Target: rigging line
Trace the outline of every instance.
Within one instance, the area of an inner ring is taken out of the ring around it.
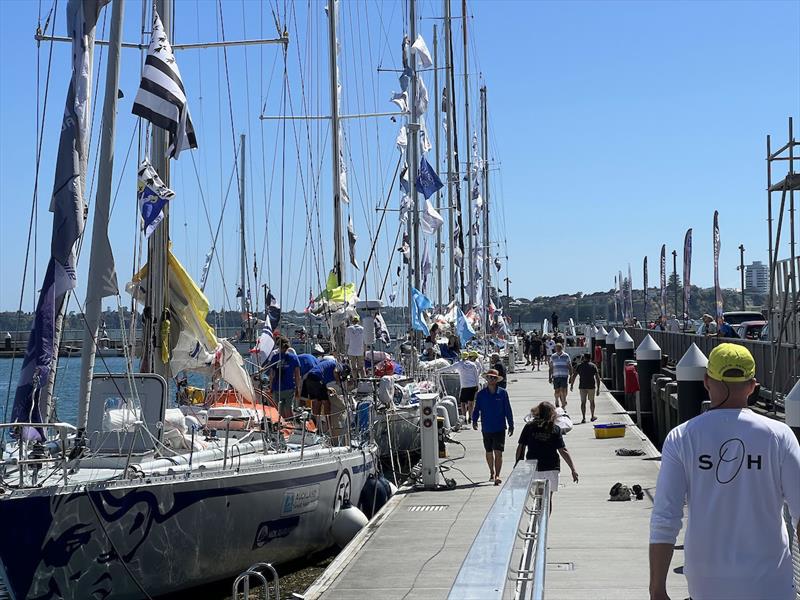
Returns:
[[[112,201],[109,212],[109,218],[113,213],[116,202],[121,186],[126,167],[128,163],[132,148],[137,132],[136,128],[133,128],[130,140],[122,167],[119,173],[117,185]]]
[[[384,293],[387,280],[392,269],[392,265],[393,261],[390,259],[381,287],[380,294],[376,297],[382,298]],[[406,228],[406,223],[399,222],[398,231],[395,238],[395,242],[393,246],[393,253],[398,246],[399,241],[401,232]]]
[[[259,120],[260,125],[262,173],[262,187],[265,212],[265,225],[264,229],[265,233],[262,243],[260,262],[262,265],[262,278],[265,270],[264,266],[266,263],[266,278],[268,282],[271,275],[271,265],[269,261],[265,261],[270,219],[270,212],[272,197],[272,188],[271,182],[269,187],[269,194],[267,188],[266,150],[264,129],[265,125],[265,120]],[[272,68],[270,72],[269,85],[267,89],[266,94],[261,100],[265,111],[266,107],[266,98],[269,94],[272,87],[278,57],[278,53],[274,53]],[[274,159],[272,162],[272,170],[270,176],[270,182],[274,180],[276,165]],[[278,141],[276,136],[273,156],[277,156],[277,147]],[[259,78],[262,82],[264,78]]]
[[[94,186],[98,170],[100,138],[102,131],[102,113],[99,117],[100,121],[97,133],[97,139],[95,145],[96,148],[92,170],[92,176],[89,188],[89,193],[85,198],[90,199],[94,194]],[[100,75],[102,70],[104,51],[104,46],[100,45],[98,64],[97,71],[95,78],[95,85],[94,90],[99,90]],[[96,109],[98,100],[100,93],[95,93],[92,102],[92,111],[91,115],[92,121],[90,127],[94,128],[94,125],[98,117]],[[105,37],[107,18],[110,9],[106,9],[103,13],[103,22],[101,32],[101,39]],[[91,141],[91,130],[90,128],[89,139]],[[89,201],[87,200],[87,206]]]
[[[283,288],[284,262],[283,258],[284,248],[285,226],[285,187],[286,155],[286,119],[282,121],[281,143],[281,208],[280,212],[281,216],[280,231],[280,248],[279,287],[279,294],[282,305],[284,301]],[[282,99],[281,104],[282,110],[282,114],[286,114],[288,83],[288,51],[284,45],[283,52],[283,76]]]
[[[44,128],[46,121],[49,93],[49,88],[52,64],[53,42],[51,38],[48,53],[48,57],[45,81],[44,97],[42,105],[42,112],[40,126],[37,132],[38,141],[37,154],[35,162],[34,183],[31,205],[25,257],[23,267],[23,274],[17,313],[16,329],[18,333],[21,324],[22,312],[26,283],[26,277],[31,250],[31,240],[34,228],[34,221],[38,199],[38,191]],[[7,416],[14,372],[14,366],[17,354],[15,345],[15,350],[12,356],[5,402],[3,422],[8,422]],[[5,442],[5,427],[0,435],[0,444]],[[58,0],[54,0],[54,4],[51,10],[51,15],[57,10]],[[37,101],[40,95],[39,83],[37,77]],[[50,17],[49,15],[44,27],[46,32]],[[36,287],[36,280],[33,281],[34,295]]]
[[[371,260],[375,250],[380,232],[387,213],[386,209],[390,201],[399,170],[403,160],[402,153],[398,159],[393,180],[385,201],[384,206],[379,221],[377,231],[373,237],[372,245],[368,257],[357,294],[361,294],[363,288],[365,284],[367,275]]]
[[[248,118],[251,114],[248,51],[248,47],[244,46],[245,83],[246,111]],[[245,189],[249,183],[250,191],[249,197],[246,190],[242,190],[246,197],[253,198],[254,188],[252,173],[252,152],[246,155],[243,167],[246,175],[249,170],[251,176],[246,178]],[[257,289],[256,265],[254,252],[252,268],[254,270],[247,269],[245,274],[248,291]],[[255,249],[256,240],[255,211],[255,203],[251,200],[250,205],[251,215],[250,219],[253,249]],[[247,39],[247,23],[245,7],[245,0],[242,0],[242,15],[243,39]],[[252,141],[252,135],[250,119],[245,119],[247,135]],[[250,275],[252,274],[253,282],[251,287]],[[259,294],[256,292],[254,297],[258,298]],[[250,309],[254,308],[251,304]]]

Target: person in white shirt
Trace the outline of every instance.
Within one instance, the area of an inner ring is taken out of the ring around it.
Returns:
[[[459,373],[460,384],[459,405],[462,410],[462,414],[465,418],[465,423],[469,423],[474,406],[475,397],[478,391],[480,375],[479,368],[477,364],[474,360],[470,360],[471,353],[466,351],[462,351],[460,360],[441,370],[444,371],[455,371]]]
[[[550,336],[546,336],[546,341],[544,342],[546,354],[549,361],[549,359],[555,351],[556,343]]]
[[[711,401],[710,410],[672,429],[664,443],[650,526],[650,600],[668,600],[666,580],[682,518],[684,502],[688,504],[688,518],[684,543],[685,553],[684,572],[692,600],[795,600],[797,591],[793,584],[792,562],[787,529],[782,516],[784,504],[788,506],[793,529],[800,536],[800,443],[786,424],[756,414],[748,409],[748,398],[755,389],[755,362],[747,347],[724,342],[710,352],[704,383]]]
[[[675,314],[672,314],[669,319],[666,323],[665,330],[669,332],[679,333],[681,330],[681,322],[677,319]]]
[[[346,328],[345,337],[345,344],[350,365],[353,372],[357,377],[366,377],[364,354],[364,328],[359,324],[360,319],[358,315],[354,315],[351,320],[351,325]]]

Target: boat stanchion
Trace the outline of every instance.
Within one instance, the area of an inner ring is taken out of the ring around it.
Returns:
[[[224,447],[223,465],[222,469],[225,470],[227,466],[228,452],[230,435],[230,425],[232,417],[230,415],[226,415],[224,418],[226,425],[226,435]]]
[[[704,385],[704,378],[708,361],[706,357],[694,342],[677,364],[676,371],[678,397],[677,422],[682,423],[700,414],[703,401],[708,399],[708,393]]]
[[[640,384],[639,399],[637,406],[637,418],[640,427],[647,437],[653,440],[655,435],[655,423],[652,396],[653,389],[652,382],[653,376],[660,372],[661,360],[661,349],[649,333],[636,349],[635,354],[637,362],[636,366]]]

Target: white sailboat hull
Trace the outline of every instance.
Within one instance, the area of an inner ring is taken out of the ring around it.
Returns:
[[[301,462],[298,452],[286,453],[287,463],[211,473],[196,472],[114,483],[97,483],[9,492],[0,499],[0,565],[12,598],[138,598],[155,596],[233,577],[257,562],[284,563],[334,545],[329,529],[344,497],[356,504],[367,475],[374,470],[374,458],[368,450],[333,448]]]

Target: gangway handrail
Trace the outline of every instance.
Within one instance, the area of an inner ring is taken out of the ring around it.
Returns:
[[[518,530],[517,535],[523,542],[522,554],[519,563],[520,569],[510,569],[509,577],[515,584],[513,596],[515,600],[544,600],[547,538],[550,509],[550,481],[537,479],[532,482],[528,500],[533,502],[533,506],[524,509],[529,518],[524,524],[524,528]]]
[[[531,460],[521,462],[514,468],[496,497],[466,555],[448,595],[449,600],[489,600],[507,597],[506,588],[513,581],[509,576],[515,550],[519,548],[518,540],[521,534],[519,527],[526,515],[539,519],[531,513],[538,508],[530,509],[529,503],[533,496],[536,461]]]

